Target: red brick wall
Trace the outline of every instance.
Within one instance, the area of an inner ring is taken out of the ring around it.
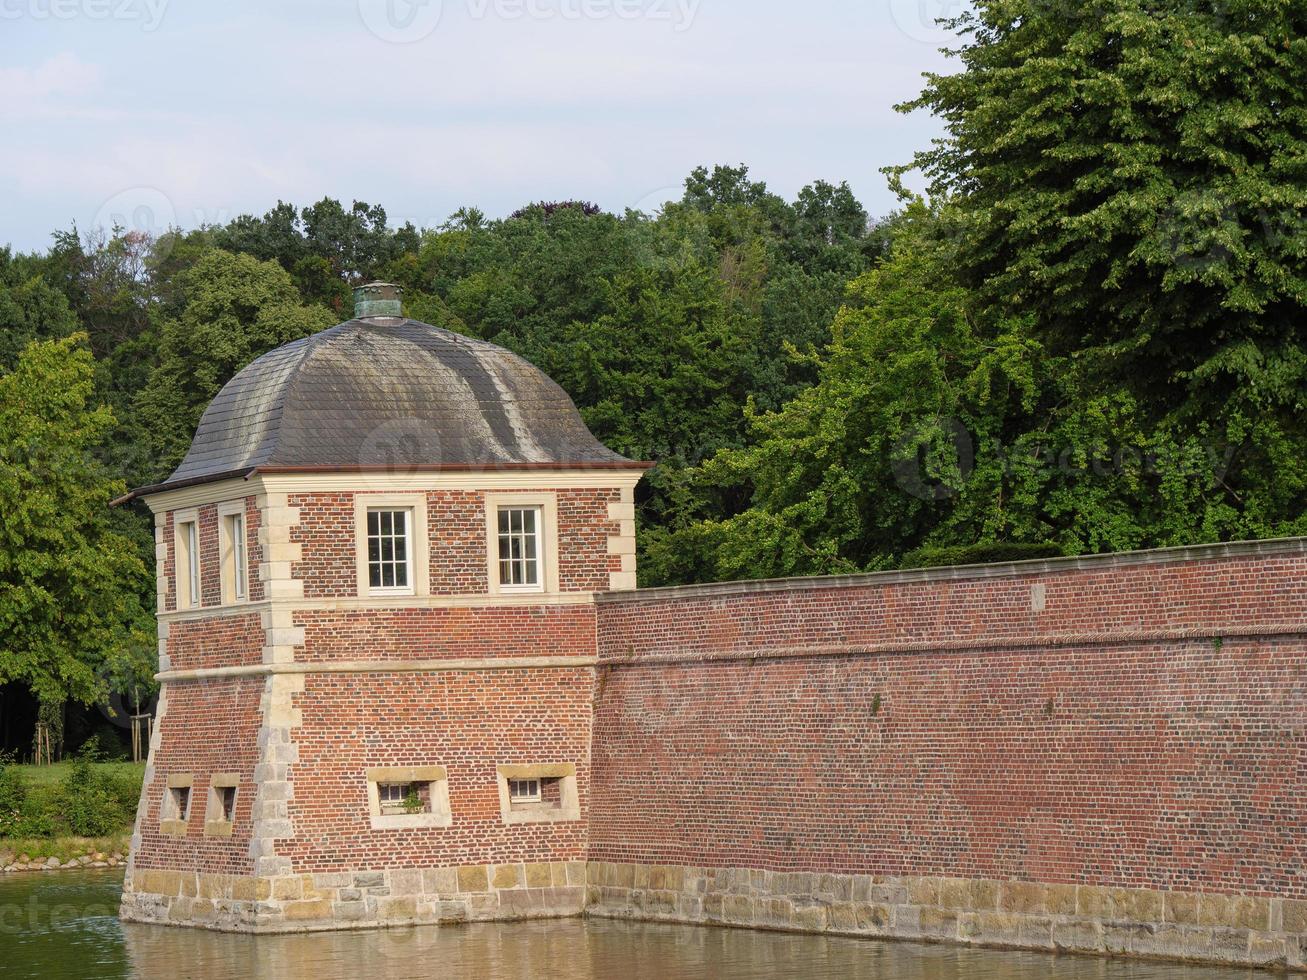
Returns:
[[[1307,845],[1301,802],[1307,792],[1307,555],[1297,554],[1151,564],[1108,563],[1035,575],[853,584],[835,588],[794,587],[729,594],[711,589],[606,598],[599,606],[600,675],[596,690],[590,860],[905,875],[945,875],[1305,897]],[[1032,612],[1031,586],[1046,586],[1046,611]],[[1290,628],[1285,635],[1241,635],[1278,626]],[[1211,626],[1235,627],[1216,639]]]
[[[300,761],[290,767],[295,793],[289,809],[297,837],[279,842],[277,854],[291,857],[296,873],[493,863],[578,860],[585,858],[585,821],[504,825],[501,818],[496,765],[574,762],[583,816],[589,797],[590,695],[594,680],[591,668],[409,674],[309,675],[304,694],[295,698],[303,713],[303,726],[293,731]],[[453,822],[449,828],[371,831],[369,823],[365,770],[375,766],[446,766]]]
[[[138,867],[249,875],[253,866],[248,852],[252,826],[251,809],[254,799],[253,773],[259,749],[260,703],[264,686],[263,678],[206,681],[168,686],[166,711],[161,721],[161,744],[153,759],[155,779],[143,788],[148,807],[141,828],[142,843],[135,859]],[[210,777],[213,772],[236,772],[240,774],[233,831],[231,838],[204,837],[204,824]],[[187,836],[183,838],[160,834],[160,807],[168,775],[185,772],[194,775]]]
[[[292,564],[292,575],[303,580],[305,598],[352,597],[358,594],[353,493],[290,494],[288,504],[300,509],[300,525],[292,531],[292,540],[302,543],[302,561]],[[478,491],[428,491],[427,498],[431,594],[439,595],[472,595],[488,593],[485,493]],[[607,591],[609,571],[621,571],[621,557],[607,555],[607,537],[619,534],[620,524],[608,520],[607,503],[620,500],[619,490],[555,490],[558,502],[560,591]]]
[[[410,660],[458,658],[548,656],[595,656],[595,616],[592,604],[461,608],[423,608],[337,612],[300,610],[293,615],[296,625],[305,626],[305,647],[295,655],[298,662],[319,662],[333,660]]]
[[[184,670],[258,664],[262,662],[262,649],[265,644],[265,633],[260,615],[256,613],[250,615],[224,616],[169,623],[166,652],[173,670]]]
[[[200,551],[201,603],[204,607],[221,605],[221,556],[217,505],[205,505],[198,508],[198,536]],[[251,602],[264,599],[264,588],[259,575],[259,565],[262,560],[262,547],[258,542],[258,531],[261,524],[261,516],[255,496],[243,497],[245,505],[246,549],[248,573],[247,580]],[[163,576],[167,587],[164,607],[166,611],[175,611],[177,607],[175,511],[167,511],[163,530],[166,555],[157,573]]]

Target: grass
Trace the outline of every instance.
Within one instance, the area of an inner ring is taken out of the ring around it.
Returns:
[[[122,833],[98,838],[63,837],[40,839],[18,839],[0,838],[0,857],[10,852],[16,856],[26,854],[32,861],[42,861],[52,856],[58,858],[62,864],[74,858],[101,851],[107,856],[113,854],[126,856],[130,840],[130,827]]]
[[[66,777],[73,763],[66,760],[46,766],[22,765],[17,767],[22,773],[25,783],[30,787],[43,788],[56,786]],[[145,763],[115,762],[97,763],[97,766],[109,771],[115,778],[131,775],[135,777],[139,785],[144,780]]]

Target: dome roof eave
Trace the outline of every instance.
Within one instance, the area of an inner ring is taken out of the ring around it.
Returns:
[[[563,389],[526,360],[500,347],[402,317],[354,319],[264,354],[241,371],[222,389],[205,411],[187,456],[165,482],[131,491],[123,500],[199,484],[260,473],[594,469],[647,469],[650,464],[632,461],[608,449],[596,439]]]

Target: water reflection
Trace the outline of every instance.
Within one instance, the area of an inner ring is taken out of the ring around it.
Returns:
[[[510,924],[252,937],[154,926],[120,925],[114,916],[120,873],[65,872],[0,878],[0,928],[5,933],[0,975],[6,978],[202,978],[267,977],[288,980],[331,980],[361,977],[473,977],[488,980],[534,977],[599,980],[627,977],[654,980],[772,980],[780,978],[879,980],[1249,980],[1266,974],[1175,965],[734,930],[668,926],[598,920],[568,920]]]

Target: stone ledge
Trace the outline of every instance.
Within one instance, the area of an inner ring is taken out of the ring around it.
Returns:
[[[230,932],[276,933],[483,921],[570,917],[582,915],[585,898],[585,864],[576,861],[465,866],[452,868],[300,874],[261,877],[140,869],[125,883],[120,917],[128,921],[194,926]]]
[[[780,872],[752,869],[713,869],[590,862],[587,867],[586,914],[602,917],[746,927],[882,938],[896,938],[1023,949],[1142,957],[1307,971],[1307,901],[1249,896],[1165,892],[1143,889],[1015,881]]]

